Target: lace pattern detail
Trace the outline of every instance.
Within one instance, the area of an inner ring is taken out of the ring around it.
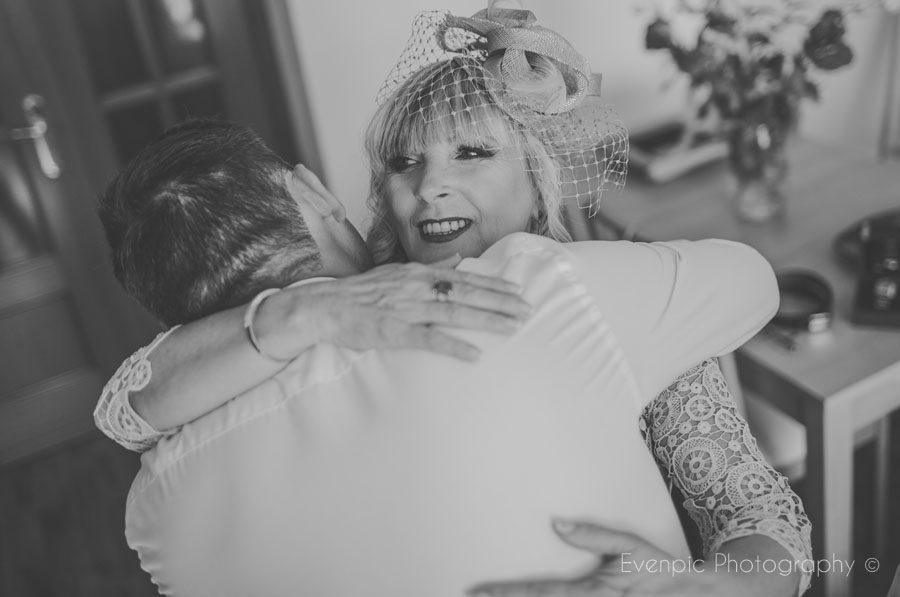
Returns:
[[[799,497],[791,489],[786,478],[771,467],[761,454],[746,422],[737,411],[717,361],[711,358],[684,373],[644,409],[640,427],[657,462],[685,497],[684,507],[699,528],[705,557],[710,557],[727,541],[754,534],[766,535],[785,548],[797,562],[812,559],[811,526]],[[808,588],[812,573],[804,572],[800,585],[801,594]]]
[[[140,348],[123,362],[104,388],[94,412],[95,425],[106,435],[124,447],[132,451],[143,452],[149,450],[163,437],[172,433],[156,431],[130,405],[129,393],[146,387],[152,377],[152,368],[148,358],[151,353],[178,325],[157,335],[151,343],[144,347]]]

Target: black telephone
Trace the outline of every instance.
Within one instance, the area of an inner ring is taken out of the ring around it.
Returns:
[[[836,239],[835,248],[845,260],[853,264],[858,276],[855,296],[850,319],[855,323],[870,325],[900,326],[900,208],[869,216],[845,231]]]

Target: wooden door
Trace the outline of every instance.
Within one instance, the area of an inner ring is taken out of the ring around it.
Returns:
[[[93,430],[91,412],[101,388],[121,360],[160,329],[153,319],[123,294],[111,273],[103,231],[95,214],[96,198],[117,168],[171,124],[188,116],[221,116],[251,125],[286,159],[316,163],[315,155],[298,155],[279,77],[266,32],[267,13],[277,0],[0,0],[0,465]]]

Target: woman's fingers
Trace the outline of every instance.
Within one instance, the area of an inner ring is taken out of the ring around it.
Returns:
[[[467,361],[475,361],[480,357],[481,351],[475,346],[427,325],[412,325],[395,348],[401,348],[420,349],[435,353],[440,354]]]
[[[499,277],[490,276],[469,272],[465,272],[457,270],[453,270],[441,275],[439,273],[439,279],[447,280],[454,284],[465,284],[499,292],[521,295],[523,289],[517,284],[503,279]]]
[[[294,172],[298,177],[311,192],[304,195],[310,201],[323,217],[332,216],[339,222],[343,222],[346,216],[346,212],[342,203],[324,186],[316,175],[302,164],[298,164],[295,168]]]
[[[358,285],[369,290],[373,287],[393,288],[404,283],[423,284],[429,294],[434,283],[440,281],[447,281],[454,285],[465,284],[499,292],[518,295],[522,293],[522,286],[499,277],[460,271],[452,268],[461,261],[457,254],[430,265],[412,263],[402,264],[383,264],[363,274],[344,279],[347,285]]]
[[[458,253],[452,256],[431,264],[429,268],[440,270],[435,273],[437,279],[445,280],[454,283],[465,283],[470,285],[503,292],[509,292],[521,294],[521,287],[514,283],[499,277],[485,275],[469,272],[459,271],[454,269],[462,260]]]
[[[532,306],[517,293],[486,288],[464,282],[454,284],[449,300],[441,304],[456,304],[499,313],[518,319],[527,319],[532,311]]]
[[[515,306],[509,311],[488,309],[456,302],[435,302],[428,303],[414,303],[398,305],[397,312],[398,316],[411,324],[448,326],[456,328],[477,330],[503,334],[510,334],[519,329],[527,318],[527,315],[520,315]]]
[[[552,526],[562,540],[574,547],[589,551],[599,556],[610,555],[617,555],[624,552],[634,551],[644,547],[653,548],[650,544],[632,534],[618,531],[589,522],[555,519]]]
[[[433,278],[421,275],[411,280],[401,272],[395,277],[380,279],[374,277],[361,284],[347,285],[345,289],[363,303],[367,303],[410,322],[445,324],[461,327],[470,327],[464,318],[448,320],[446,316],[447,311],[463,306],[494,313],[521,320],[527,319],[532,314],[532,306],[519,294],[517,285],[485,276],[471,277],[455,277]],[[448,289],[445,284],[441,295],[436,290],[436,282],[450,282]]]
[[[524,319],[531,315],[532,307],[521,295],[521,289],[518,285],[500,278],[450,270],[445,270],[433,278],[423,277],[424,287],[420,287],[425,293],[423,297],[426,304],[433,302],[441,304],[458,304],[499,313],[519,319]],[[439,301],[435,289],[435,283],[440,281],[449,282],[450,288],[445,301]]]

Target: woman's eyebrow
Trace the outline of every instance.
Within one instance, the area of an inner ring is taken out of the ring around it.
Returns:
[[[498,147],[503,144],[493,135],[480,134],[476,136],[459,136],[453,142],[458,145],[485,146]]]

